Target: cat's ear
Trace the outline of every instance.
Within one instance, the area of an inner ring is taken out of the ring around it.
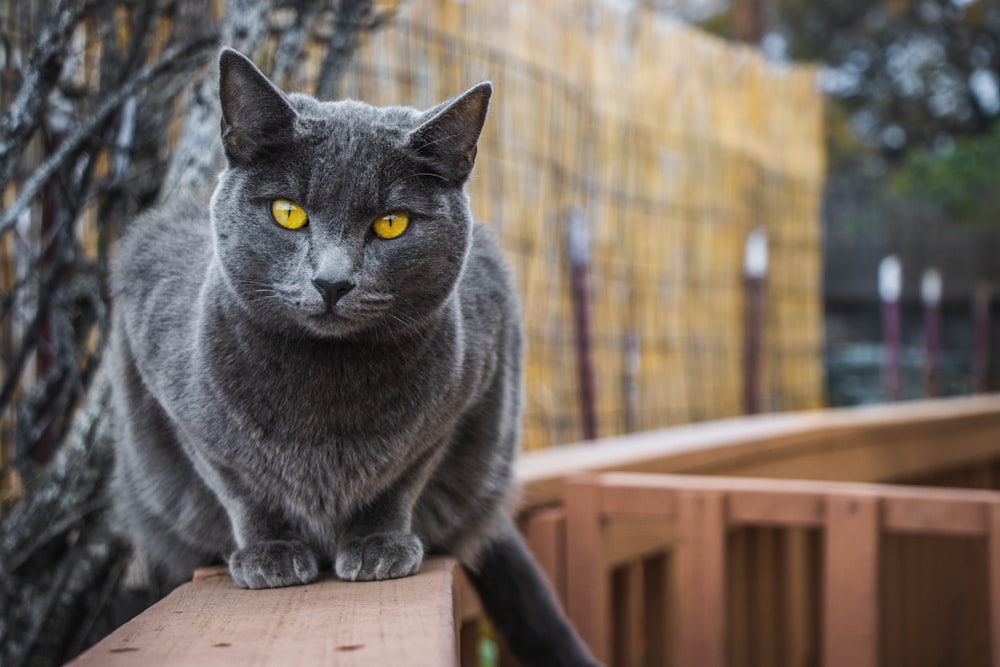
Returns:
[[[409,134],[408,143],[411,150],[425,162],[426,166],[442,177],[459,184],[467,179],[474,165],[477,149],[477,143],[484,124],[492,91],[492,83],[483,81],[461,95],[426,112],[424,122]]]
[[[225,153],[231,164],[246,164],[291,140],[296,113],[285,96],[247,57],[232,49],[224,48],[219,57],[219,91],[222,110],[221,133]]]

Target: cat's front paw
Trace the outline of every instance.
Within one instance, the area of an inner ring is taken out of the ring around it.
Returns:
[[[316,580],[318,573],[318,564],[316,556],[312,550],[301,542],[293,540],[260,542],[235,551],[229,558],[229,571],[238,587],[255,589],[282,587],[309,583]]]
[[[381,580],[408,576],[416,573],[421,564],[423,556],[423,545],[417,536],[407,533],[376,533],[349,541],[339,548],[335,563],[335,574],[342,579],[354,581]]]

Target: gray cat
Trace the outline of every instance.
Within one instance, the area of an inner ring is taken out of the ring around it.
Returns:
[[[311,583],[326,566],[344,580],[373,580],[407,576],[418,571],[425,553],[453,554],[463,564],[496,626],[526,665],[594,665],[562,614],[512,524],[507,508],[521,412],[521,332],[513,279],[493,239],[471,217],[464,186],[472,168],[492,89],[487,82],[425,112],[403,107],[376,108],[356,101],[325,103],[305,95],[281,93],[244,55],[224,49],[219,61],[223,151],[228,161],[210,203],[181,199],[136,221],[120,245],[112,279],[116,442],[115,499],[140,556],[168,586],[181,582],[198,566],[225,559],[236,584],[250,589]]]

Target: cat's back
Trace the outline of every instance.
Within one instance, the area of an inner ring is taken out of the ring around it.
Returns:
[[[164,301],[188,301],[198,293],[212,250],[211,229],[207,202],[200,202],[190,197],[182,197],[143,214],[134,221],[119,242],[112,268],[111,283],[116,305],[126,311],[124,315],[129,316],[128,309],[151,298]]]
[[[482,223],[475,223],[472,246],[460,287],[464,318],[466,327],[476,332],[477,337],[481,338],[478,344],[487,346],[484,339],[496,339],[500,345],[504,345],[503,339],[520,329],[520,307],[514,275],[494,233]]]
[[[197,306],[213,248],[208,204],[185,196],[137,217],[120,241],[113,264],[110,282],[114,306],[113,313],[116,346],[126,346],[119,352],[135,360],[143,376],[149,380],[162,376],[165,371],[184,373],[193,348]]]

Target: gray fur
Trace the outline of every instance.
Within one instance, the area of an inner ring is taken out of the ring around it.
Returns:
[[[521,332],[513,279],[497,246],[485,229],[473,223],[463,185],[469,176],[492,88],[487,82],[426,112],[402,107],[377,108],[353,101],[327,102],[278,91],[245,57],[227,49],[220,58],[223,146],[228,160],[210,204],[181,198],[136,221],[119,247],[112,279],[114,314],[112,345],[117,436],[115,490],[117,505],[140,554],[167,583],[179,583],[198,565],[224,559],[239,586],[257,588],[307,583],[329,566],[343,579],[371,581],[416,573],[425,553],[451,553],[481,578],[495,575],[478,569],[483,550],[520,544],[506,511],[521,414]],[[270,217],[271,200],[289,198],[309,212],[308,226],[298,230],[281,229]],[[372,221],[394,210],[409,212],[411,225],[402,236],[385,241],[372,235]],[[312,280],[349,280],[353,288],[330,308]],[[551,648],[569,664],[587,662],[579,646]],[[554,624],[564,623],[557,609],[551,609]]]

